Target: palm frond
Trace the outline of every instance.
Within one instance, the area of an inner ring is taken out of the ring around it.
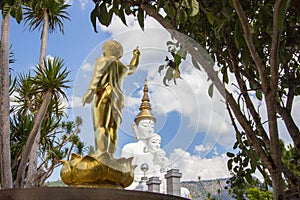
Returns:
[[[61,95],[66,98],[66,94],[63,90],[71,87],[68,85],[67,84],[71,81],[67,78],[70,72],[64,67],[64,63],[62,59],[56,57],[53,59],[54,60],[50,59],[44,61],[44,67],[38,65],[34,71],[36,74],[35,78],[33,80],[34,85],[35,83],[36,89],[36,90],[41,92],[43,93],[47,91],[51,90],[54,95]]]
[[[68,12],[66,10],[70,5],[65,4],[55,0],[42,0],[38,1],[33,1],[24,8],[25,12],[24,13],[24,20],[25,24],[29,29],[31,31],[38,30],[39,32],[42,28],[45,22],[44,15],[47,14],[48,16],[49,31],[54,32],[57,27],[60,32],[64,33],[64,26],[63,21],[68,20],[70,20]]]

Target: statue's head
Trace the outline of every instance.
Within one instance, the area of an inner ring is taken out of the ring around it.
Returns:
[[[138,139],[140,139],[144,140],[150,137],[154,134],[154,123],[155,123],[153,119],[149,118],[150,119],[145,118],[140,120],[139,120],[137,124],[134,124],[134,130],[136,134]]]
[[[161,136],[157,134],[154,134],[148,139],[147,146],[149,150],[149,151],[154,152],[158,151],[160,149],[161,145]]]
[[[122,45],[118,42],[114,40],[109,40],[105,42],[102,47],[102,53],[104,57],[109,56],[113,56],[117,58],[121,58],[123,54],[123,49]]]

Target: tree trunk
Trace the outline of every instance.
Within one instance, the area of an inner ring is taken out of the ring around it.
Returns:
[[[44,10],[44,21],[41,37],[41,45],[40,49],[39,66],[40,64],[42,68],[44,65],[44,63],[43,62],[46,56],[46,52],[48,39],[49,23],[49,17],[47,11],[48,10]]]
[[[282,163],[281,159],[282,155],[282,150],[280,147],[280,143],[278,131],[278,127],[276,107],[276,102],[278,86],[279,75],[278,68],[279,70],[279,65],[278,61],[280,44],[280,32],[278,26],[279,23],[281,23],[279,18],[280,8],[283,4],[287,4],[280,0],[276,0],[274,4],[274,8],[272,34],[272,41],[270,49],[270,56],[269,60],[270,64],[270,73],[269,82],[267,85],[267,90],[262,88],[265,95],[265,101],[267,109],[270,143],[270,153],[274,163],[273,169],[269,169],[270,175],[272,177],[273,197],[274,200],[281,200],[285,199],[284,186],[282,175],[282,169],[281,165]]]
[[[29,159],[29,162],[27,174],[27,180],[25,186],[25,188],[29,188],[33,187],[38,186],[38,184],[39,180],[37,179],[38,175],[37,170],[38,160],[39,150],[39,146],[41,137],[40,130],[38,130],[36,137],[34,141]]]
[[[272,168],[268,168],[270,175],[272,179],[273,195],[273,199],[276,200],[283,200],[284,198],[284,186],[282,177],[281,156],[281,151],[277,125],[276,106],[275,98],[274,92],[270,97],[266,94],[266,99],[268,118],[269,129],[270,141],[270,152],[273,162],[274,162]],[[276,90],[275,93],[276,95]]]
[[[1,44],[0,75],[0,107],[0,143],[1,141],[0,148],[0,160],[1,172],[2,188],[12,188],[12,180],[11,165],[10,142],[10,122],[9,118],[10,110],[9,87],[9,42],[10,20],[10,16],[9,11],[6,16],[2,20]]]
[[[37,186],[40,181],[38,180],[36,174],[37,176],[38,156],[39,148],[41,137],[40,128],[37,133],[32,147],[32,151],[31,155],[29,159],[29,163],[27,175],[28,180],[25,186],[27,188],[34,187],[32,186]],[[46,52],[48,39],[49,19],[49,17],[46,9],[44,12],[44,22],[41,37],[41,41],[40,54],[39,63],[40,67],[44,67],[44,60],[46,56]]]
[[[52,93],[51,90],[50,90],[45,93],[42,104],[37,113],[34,119],[34,122],[33,127],[28,137],[25,147],[23,151],[21,160],[17,173],[17,177],[15,183],[15,187],[24,187],[23,182],[25,175],[25,170],[29,159],[32,152],[32,148],[37,134],[39,131],[42,122],[44,118],[46,113],[52,97]]]

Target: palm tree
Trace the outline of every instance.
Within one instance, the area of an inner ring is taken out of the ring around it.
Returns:
[[[64,33],[64,29],[63,20],[69,20],[69,14],[65,10],[71,5],[64,4],[64,0],[40,0],[38,1],[31,1],[24,10],[26,10],[24,14],[25,16],[25,23],[29,28],[30,31],[38,30],[42,30],[41,37],[41,41],[40,54],[39,63],[41,66],[45,57],[48,39],[48,33],[54,32],[58,26],[60,32]]]
[[[39,132],[39,130],[51,103],[50,101],[59,103],[58,99],[63,98],[68,98],[63,90],[70,87],[66,84],[71,81],[67,79],[69,72],[64,66],[63,60],[55,57],[53,60],[49,59],[46,61],[44,61],[44,66],[38,65],[35,71],[36,75],[32,80],[33,87],[32,91],[35,96],[40,96],[42,101],[40,106],[35,114],[33,126],[26,142],[25,148],[22,153],[21,160],[18,169],[16,179],[14,183],[16,187],[24,187],[22,180],[24,180],[25,174],[25,169],[29,159],[36,136]],[[57,105],[53,105],[54,110],[60,107]]]
[[[64,29],[63,22],[65,20],[70,20],[66,11],[66,9],[71,5],[64,4],[64,0],[41,0],[39,1],[32,1],[28,3],[24,13],[25,17],[25,23],[29,28],[30,31],[38,30],[42,30],[41,37],[41,43],[39,60],[39,64],[41,67],[45,64],[43,62],[45,58],[48,39],[48,33],[54,32],[58,28],[60,32],[64,33]],[[38,152],[40,140],[41,136],[39,130],[32,149],[32,156],[31,154],[28,170],[28,176],[34,176],[36,173],[38,158]]]
[[[9,41],[10,19],[10,13],[13,4],[7,4],[9,3],[1,0],[2,19],[1,28],[1,45],[0,50],[1,48],[0,57],[0,88],[2,88],[0,92],[0,111],[1,115],[0,120],[0,142],[1,140],[0,149],[1,153],[0,156],[1,178],[3,188],[12,188],[12,180],[11,169],[10,162],[11,164],[10,145],[9,141],[10,137],[9,112],[10,99],[9,101]]]
[[[1,48],[0,57],[1,55],[0,64],[0,76],[1,74],[0,83],[0,111],[1,115],[0,120],[0,126],[1,146],[0,144],[1,155],[0,159],[2,187],[5,188],[12,188],[12,180],[10,162],[11,162],[10,157],[10,143],[8,142],[10,138],[9,113],[9,70],[8,66],[9,60],[9,55],[8,40],[10,21],[10,16],[9,12],[5,14],[7,15],[3,15],[2,22],[1,31],[2,29],[1,36]]]
[[[46,179],[52,174],[54,169],[61,164],[60,160],[68,159],[73,151],[77,150],[76,154],[81,154],[85,144],[79,139],[80,127],[82,124],[82,119],[78,116],[75,121],[64,121],[65,115],[65,107],[63,103],[63,97],[60,95],[58,99],[52,98],[40,128],[41,140],[38,151],[39,162],[36,168],[36,172],[33,177],[27,169],[23,179],[26,182],[25,187],[30,187],[34,185],[43,185]],[[14,105],[11,110],[11,118],[10,122],[11,126],[11,150],[12,166],[13,180],[15,180],[23,150],[33,126],[34,116],[42,103],[43,97],[41,93],[35,91],[35,85],[33,79],[37,78],[30,75],[30,73],[20,73],[11,83],[11,88],[15,95],[13,99]]]
[[[19,24],[21,21],[23,16],[22,12],[23,4],[28,0],[2,0],[0,4],[0,8],[2,11],[1,34],[0,59],[0,76],[1,74],[0,83],[0,114],[0,142],[1,140],[0,149],[1,153],[0,154],[1,178],[2,184],[2,188],[12,188],[11,162],[10,147],[10,132],[9,115],[10,111],[9,88],[9,43],[10,19],[11,15]]]

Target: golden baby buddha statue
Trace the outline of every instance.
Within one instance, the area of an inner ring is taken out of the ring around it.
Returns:
[[[120,60],[123,53],[123,47],[118,41],[110,40],[103,44],[102,49],[102,56],[97,59],[95,63],[93,75],[87,91],[82,100],[83,104],[92,103],[92,111],[95,139],[95,146],[96,152],[92,155],[82,157],[74,153],[70,161],[63,161],[63,166],[61,172],[61,178],[65,184],[75,186],[98,187],[124,188],[130,185],[133,180],[133,171],[136,166],[131,164],[133,158],[121,158],[117,159],[113,158],[115,152],[117,147],[118,137],[118,131],[122,118],[122,112],[124,105],[124,95],[122,89],[122,85],[125,78],[136,71],[139,60],[140,53],[137,47],[133,52],[133,57],[129,65],[123,64]]]

